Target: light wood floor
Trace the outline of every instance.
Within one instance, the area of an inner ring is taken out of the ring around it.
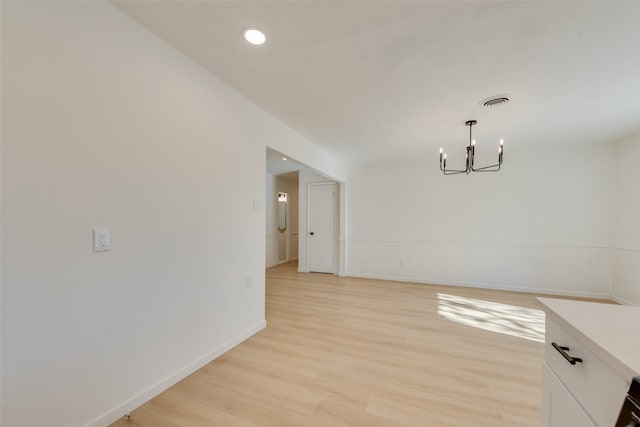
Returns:
[[[321,274],[298,274],[293,263],[267,270],[266,306],[267,328],[134,411],[130,422],[120,421],[112,425],[121,427],[138,426],[156,427],[195,426],[434,426],[539,427],[543,354],[543,343],[479,328],[486,327],[535,338],[542,321],[537,317],[535,295],[529,294],[347,278]]]

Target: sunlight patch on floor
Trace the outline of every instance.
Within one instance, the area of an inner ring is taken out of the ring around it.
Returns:
[[[469,326],[544,343],[545,325],[545,316],[543,311],[524,307],[439,293],[438,298],[438,313],[441,318]]]

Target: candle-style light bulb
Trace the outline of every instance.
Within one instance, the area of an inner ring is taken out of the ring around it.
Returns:
[[[443,155],[443,149],[441,146],[439,151],[441,155],[442,153]]]
[[[476,139],[472,140],[472,145],[474,146],[476,144],[476,140],[474,140]]]
[[[443,157],[446,161],[447,156],[446,152],[445,154],[444,152]]]
[[[500,145],[503,146],[504,144],[504,140],[502,139],[500,139]]]

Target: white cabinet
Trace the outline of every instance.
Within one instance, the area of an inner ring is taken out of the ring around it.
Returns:
[[[579,427],[597,427],[567,389],[560,381],[553,371],[545,363],[543,371],[544,378],[543,425],[549,427],[566,427],[570,426]]]
[[[558,307],[563,308],[570,302],[564,302],[554,305],[553,300],[540,299],[545,307],[546,317],[544,377],[543,378],[543,427],[611,427],[615,425],[632,376],[626,377],[615,363],[611,353],[597,345],[599,341],[589,340],[587,331],[583,333],[586,322],[580,325],[570,323],[558,313]],[[593,317],[593,323],[603,323],[603,318]],[[582,305],[579,309],[588,309],[594,307]],[[554,307],[556,311],[550,310],[549,306]],[[588,318],[583,312],[581,316]]]
[[[590,350],[578,339],[562,328],[556,320],[548,317],[546,324],[545,363],[570,392],[575,399],[589,414],[597,426],[608,427],[615,425],[617,417],[628,388],[628,382],[620,376]],[[577,357],[582,361],[572,364],[563,356],[562,352],[571,357]],[[553,343],[568,350],[553,348]]]

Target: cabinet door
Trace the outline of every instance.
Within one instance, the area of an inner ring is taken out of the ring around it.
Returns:
[[[551,370],[545,362],[544,369],[544,382],[543,423],[543,427],[597,427],[578,403],[571,394],[560,381],[552,370]]]

